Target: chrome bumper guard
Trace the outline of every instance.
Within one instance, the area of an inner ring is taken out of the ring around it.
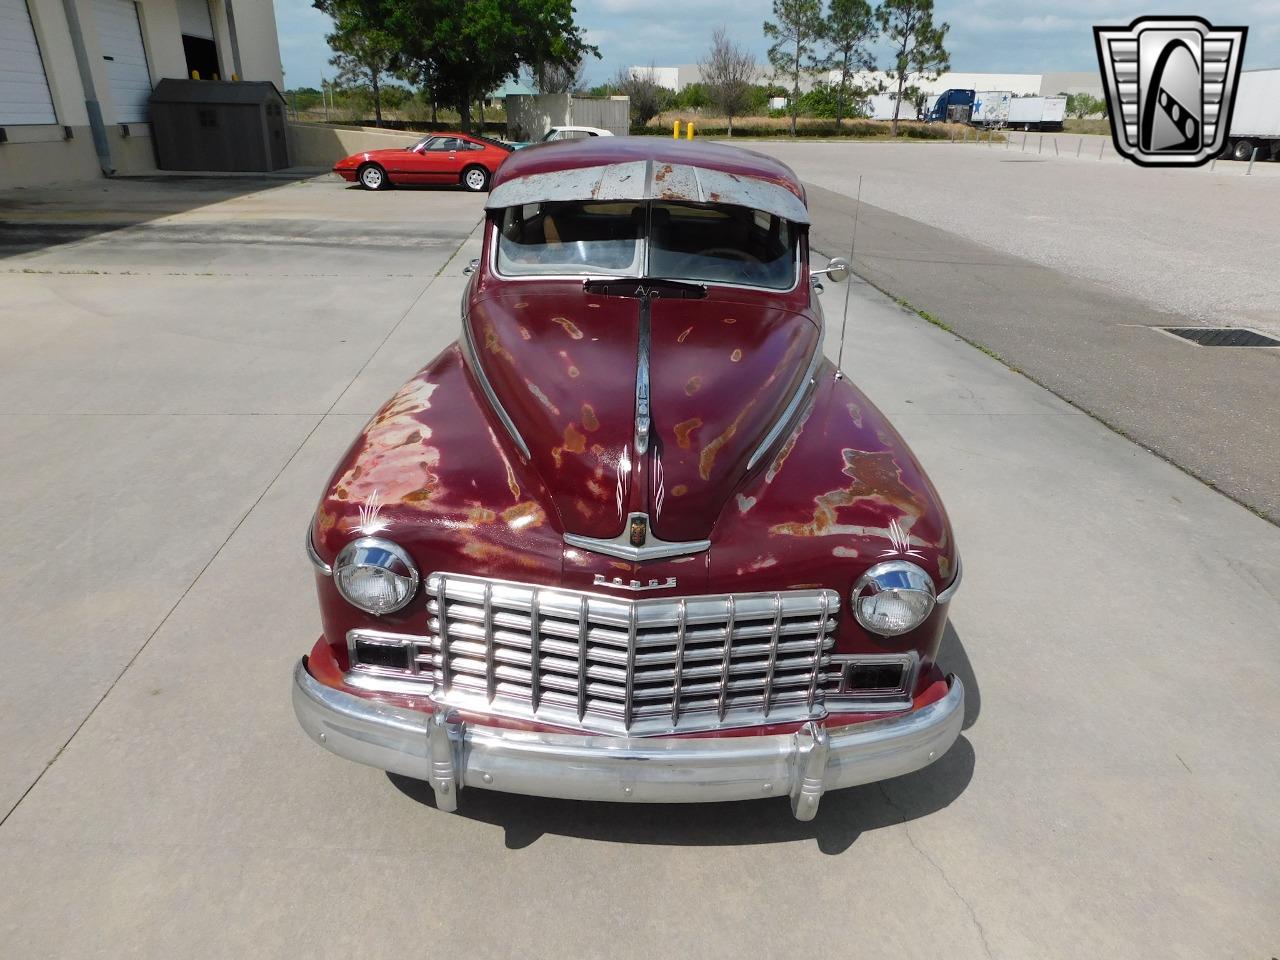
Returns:
[[[788,795],[797,820],[813,819],[824,791],[887,779],[918,770],[942,756],[959,736],[964,714],[964,688],[958,677],[948,676],[948,693],[936,702],[907,714],[830,729],[811,721],[794,734],[715,738],[648,738],[530,732],[465,723],[443,708],[429,714],[373,701],[324,685],[311,676],[304,657],[294,669],[292,705],[304,730],[314,741],[348,760],[429,782],[440,810],[455,811],[458,791],[465,786],[538,796],[597,801],[662,802],[728,801]]]

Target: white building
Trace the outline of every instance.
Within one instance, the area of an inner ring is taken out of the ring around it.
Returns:
[[[1089,93],[1096,97],[1102,98],[1102,83],[1098,72],[1029,74],[947,72],[932,80],[919,80],[912,84],[931,96],[949,89],[1006,90],[1016,95],[1055,95],[1059,93]],[[651,71],[658,85],[677,92],[702,78],[698,64],[672,66],[633,66],[628,69],[632,76],[643,75]],[[896,92],[896,84],[883,71],[859,72],[852,80],[856,85],[867,87],[881,86],[888,92]],[[839,70],[801,77],[801,91],[809,91],[817,80],[838,84],[840,77]],[[765,83],[772,79],[772,72],[762,64],[758,82]],[[789,87],[789,79],[775,81]]]
[[[0,0],[0,188],[88,178],[102,175],[147,173],[156,170],[147,100],[159,79],[191,77],[269,81],[284,88],[272,0]]]

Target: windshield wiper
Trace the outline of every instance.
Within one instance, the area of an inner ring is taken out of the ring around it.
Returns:
[[[585,292],[608,296],[627,297],[642,299],[704,299],[707,295],[707,286],[702,284],[659,278],[610,278],[606,279],[589,279],[584,282]]]

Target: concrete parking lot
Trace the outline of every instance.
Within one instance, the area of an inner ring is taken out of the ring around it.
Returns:
[[[1272,957],[1280,948],[1280,825],[1272,812],[1279,787],[1280,530],[864,283],[827,287],[828,351],[834,354],[844,294],[851,294],[845,369],[892,418],[925,464],[950,510],[967,571],[942,657],[969,690],[965,733],[944,759],[911,777],[827,795],[815,822],[792,821],[785,801],[663,808],[562,802],[466,791],[458,816],[435,811],[428,788],[329,756],[298,730],[288,699],[289,670],[320,630],[301,533],[334,462],[379,403],[456,335],[462,266],[475,253],[482,198],[443,189],[364,194],[326,176],[312,180],[112,182],[57,193],[0,196],[0,487],[9,495],[0,522],[0,595],[11,667],[0,674],[0,955],[18,957],[574,956],[579,957],[858,955],[916,957]]]

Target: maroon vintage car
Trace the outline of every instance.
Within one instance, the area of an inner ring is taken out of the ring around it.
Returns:
[[[344,179],[372,190],[385,189],[393,185],[457,184],[473,192],[483,191],[488,187],[493,175],[513,150],[512,146],[487,138],[447,132],[427,136],[411,146],[367,151],[348,156],[335,164],[332,171]]]
[[[823,791],[905,774],[940,757],[959,735],[964,687],[934,664],[961,566],[948,519],[919,463],[883,415],[824,356],[817,278],[844,279],[847,263],[810,268],[804,190],[791,169],[772,159],[730,147],[653,139],[605,138],[521,150],[502,165],[488,199],[482,250],[464,298],[461,337],[393,396],[364,429],[336,469],[307,532],[325,631],[294,672],[293,703],[310,737],[343,757],[430,782],[440,809],[453,809],[464,786],[577,799],[666,802],[789,796],[797,818],[812,818]]]

